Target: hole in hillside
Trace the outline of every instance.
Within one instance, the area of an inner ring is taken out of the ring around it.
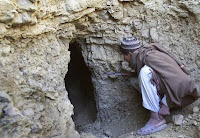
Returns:
[[[84,61],[84,59],[82,55],[80,45],[76,42],[72,42],[69,47],[69,51],[71,51],[71,60],[68,66],[68,72],[65,77],[65,85],[67,92],[68,90],[69,98],[74,107],[74,114],[72,118],[75,123],[76,130],[80,132],[81,131],[83,131],[85,126],[92,123],[96,120],[97,111],[96,106],[93,90],[94,90],[93,85],[91,79],[91,73],[89,69],[86,65]]]

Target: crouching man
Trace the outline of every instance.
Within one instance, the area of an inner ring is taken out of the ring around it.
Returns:
[[[170,114],[169,108],[173,105],[180,107],[186,106],[192,103],[200,97],[200,94],[192,81],[190,76],[188,72],[185,68],[183,64],[182,64],[170,53],[155,43],[150,44],[142,46],[139,40],[133,37],[122,38],[124,39],[121,42],[120,50],[124,57],[125,61],[127,61],[132,69],[135,69],[135,73],[137,74],[141,91],[143,104],[144,108],[150,111],[150,118],[144,127],[137,131],[137,134],[141,135],[145,135],[157,132],[166,128],[167,126],[164,116]]]

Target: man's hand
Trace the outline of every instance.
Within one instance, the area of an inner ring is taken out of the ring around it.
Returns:
[[[189,71],[187,70],[183,64],[181,65],[180,66],[180,67],[183,71],[185,73],[188,75],[190,75]]]

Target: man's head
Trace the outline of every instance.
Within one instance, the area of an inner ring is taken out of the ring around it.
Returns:
[[[132,37],[125,37],[121,42],[120,50],[123,55],[124,55],[124,59],[128,62],[130,63],[132,58],[132,53],[137,49],[141,47],[140,41],[136,38]]]

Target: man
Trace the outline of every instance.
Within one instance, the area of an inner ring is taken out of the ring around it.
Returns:
[[[180,63],[174,56],[164,49],[155,43],[149,44],[142,47],[139,40],[133,37],[128,37],[122,39],[120,50],[124,56],[125,61],[127,61],[132,69],[135,69],[135,73],[137,74],[141,91],[144,109],[145,108],[150,111],[151,115],[149,120],[144,127],[138,130],[137,134],[141,135],[145,135],[149,134],[165,129],[167,126],[164,116],[170,114],[169,108],[173,105],[180,107],[186,106],[192,103],[200,97],[200,92],[199,94],[197,90],[188,73],[183,64]]]

